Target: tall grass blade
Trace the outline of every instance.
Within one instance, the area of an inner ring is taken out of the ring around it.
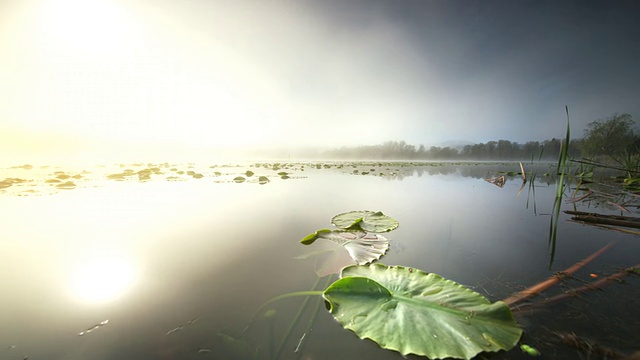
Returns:
[[[568,170],[567,160],[568,158],[568,151],[570,140],[570,121],[569,117],[568,106],[565,106],[567,117],[567,127],[565,141],[561,143],[561,147],[557,164],[556,173],[560,175],[556,183],[556,196],[554,202],[550,223],[550,228],[548,246],[550,253],[549,269],[551,268],[554,262],[557,234],[558,222],[562,203],[562,199],[564,192],[566,177]]]

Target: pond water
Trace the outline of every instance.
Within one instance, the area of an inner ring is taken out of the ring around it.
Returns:
[[[560,272],[613,241],[616,245],[570,276],[531,301],[536,302],[640,263],[640,241],[636,236],[569,222],[570,215],[560,214],[554,248],[550,246],[550,223],[555,190],[553,181],[538,175],[534,188],[511,176],[501,188],[484,180],[503,171],[518,171],[517,164],[301,163],[240,164],[136,164],[77,167],[33,166],[8,167],[0,171],[0,198],[0,285],[3,294],[0,310],[0,359],[243,359],[257,352],[258,358],[305,359],[402,359],[401,354],[383,349],[340,327],[316,296],[285,298],[258,309],[272,298],[287,293],[312,289],[318,278],[315,259],[303,257],[315,248],[298,243],[300,239],[316,230],[330,227],[331,216],[353,210],[379,210],[399,221],[399,228],[386,234],[391,247],[380,263],[412,267],[444,276],[497,301]],[[516,318],[525,330],[521,342],[538,348],[546,358],[586,358],[588,354],[567,340],[567,335],[606,350],[629,354],[640,349],[640,283],[637,275],[629,275],[623,281],[555,304],[517,313]],[[581,202],[576,205],[564,202],[563,209],[612,212],[599,204]],[[517,346],[507,353],[481,354],[478,358],[529,358]],[[293,322],[305,299],[310,299],[304,312]],[[549,168],[541,165],[540,174]]]

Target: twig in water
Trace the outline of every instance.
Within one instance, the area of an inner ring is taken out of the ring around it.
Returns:
[[[586,258],[578,262],[564,271],[552,276],[546,280],[519,292],[503,300],[501,300],[509,306],[512,306],[521,301],[536,295],[559,282],[563,276],[572,274],[579,269],[590,262],[610,248],[616,243],[611,242]]]
[[[78,333],[78,336],[82,336],[91,332],[107,324],[108,324],[109,320],[105,320],[85,330]]]

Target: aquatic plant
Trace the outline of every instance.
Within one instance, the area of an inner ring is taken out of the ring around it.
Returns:
[[[374,262],[384,255],[388,247],[388,240],[377,233],[391,231],[399,226],[396,220],[378,211],[351,211],[334,216],[331,221],[339,230],[322,229],[305,236],[300,242],[308,246],[320,240],[340,245],[349,253],[354,263],[343,268],[340,273],[340,278],[329,285],[331,277],[327,277],[324,290],[316,290],[320,281],[318,277],[312,291],[305,291],[284,294],[270,300],[261,307],[260,312],[273,302],[292,297],[301,296],[307,297],[295,316],[272,358],[278,358],[293,328],[308,305],[309,297],[320,295],[327,303],[330,312],[343,327],[352,331],[359,337],[370,339],[384,349],[396,351],[404,355],[413,354],[435,358],[451,358],[470,359],[482,352],[494,352],[514,348],[522,335],[522,329],[513,317],[510,308],[503,302],[492,303],[482,295],[460,284],[435,274],[404,266],[389,266]],[[317,306],[306,328],[310,329],[318,310]]]
[[[507,305],[502,302],[492,303],[480,294],[436,274],[401,266],[388,266],[377,263],[366,266],[353,265],[343,269],[340,279],[332,284],[324,291],[323,296],[330,304],[330,312],[343,327],[352,331],[360,338],[367,338],[375,342],[382,348],[397,351],[404,355],[411,354],[422,355],[431,358],[450,358],[471,359],[479,353],[512,349],[522,336],[522,330],[513,317]]]
[[[562,200],[565,188],[566,176],[568,172],[568,149],[570,142],[570,121],[569,117],[568,106],[565,107],[567,118],[567,126],[565,140],[561,144],[561,146],[557,164],[556,173],[559,177],[555,185],[555,197],[550,220],[548,246],[550,253],[549,269],[552,267],[555,257],[558,224],[560,211],[562,204]]]

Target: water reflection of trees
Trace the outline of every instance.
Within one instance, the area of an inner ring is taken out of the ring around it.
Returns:
[[[434,163],[430,164],[411,164],[397,167],[389,170],[380,168],[379,173],[371,172],[372,175],[378,175],[382,178],[389,180],[402,180],[408,177],[416,176],[421,177],[425,175],[430,176],[438,176],[436,175],[467,177],[478,179],[486,179],[494,176],[497,174],[507,174],[507,180],[521,179],[520,169],[518,163],[510,164],[505,164],[501,163],[491,164],[486,163],[480,164],[452,163]],[[543,174],[549,173],[549,164],[539,164],[533,167],[526,167],[525,171],[530,178],[535,173],[536,180],[540,180]]]

